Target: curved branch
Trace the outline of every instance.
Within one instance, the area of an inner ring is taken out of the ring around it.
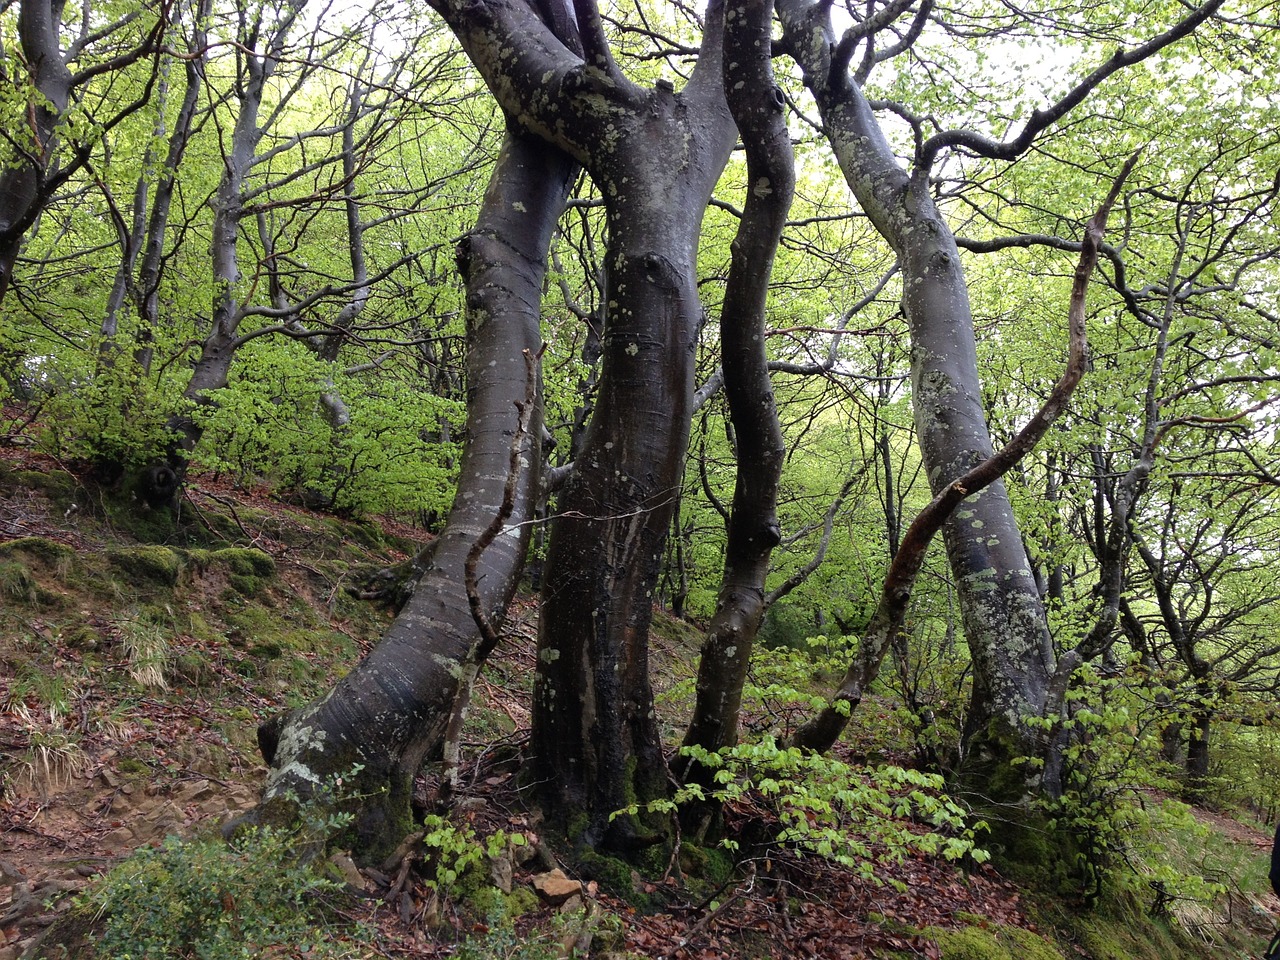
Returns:
[[[942,150],[963,147],[978,155],[992,159],[1011,160],[1025,152],[1039,134],[1062,118],[1082,102],[1105,80],[1120,70],[1144,60],[1187,36],[1219,10],[1224,0],[1209,0],[1168,30],[1128,51],[1120,49],[1078,83],[1059,100],[1045,109],[1035,109],[1019,134],[1011,140],[999,141],[973,131],[953,130],[937,134],[924,143],[918,154],[917,165],[920,170],[929,170]]]
[[[1005,447],[943,488],[917,516],[908,529],[886,575],[878,605],[865,633],[856,656],[829,705],[792,735],[788,744],[820,752],[828,750],[846,726],[851,712],[877,674],[884,656],[902,629],[916,579],[922,567],[930,542],[960,502],[995,482],[1031,450],[1065,408],[1087,365],[1085,306],[1088,283],[1097,264],[1102,235],[1110,211],[1138,157],[1136,152],[1125,164],[1101,207],[1087,223],[1083,248],[1075,273],[1069,311],[1069,355],[1067,367],[1037,414]]]

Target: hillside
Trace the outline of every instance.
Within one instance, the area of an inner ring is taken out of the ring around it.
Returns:
[[[354,522],[291,506],[199,476],[190,484],[176,525],[168,514],[134,515],[109,501],[85,476],[41,454],[0,448],[0,916],[0,960],[23,954],[97,877],[136,849],[160,845],[166,836],[211,836],[219,823],[253,806],[263,775],[253,732],[264,717],[317,695],[376,639],[390,615],[385,606],[359,596],[368,574],[406,560],[428,538],[394,522]],[[987,866],[958,867],[938,858],[911,856],[875,867],[876,880],[815,857],[804,858],[779,850],[725,870],[722,859],[691,850],[660,874],[634,878],[647,903],[639,910],[602,885],[548,876],[562,864],[536,840],[538,815],[523,804],[517,774],[533,660],[534,604],[523,598],[507,624],[506,642],[478,684],[467,737],[468,762],[451,817],[464,833],[519,832],[532,842],[492,858],[490,879],[521,907],[510,928],[486,925],[476,888],[466,896],[442,890],[431,855],[418,848],[387,872],[358,870],[340,854],[329,861],[346,892],[330,891],[320,930],[333,957],[521,956],[591,955],[683,958],[772,957],[1088,958],[1238,956],[1262,950],[1279,904],[1258,889],[1268,835],[1222,816],[1201,812],[1211,833],[1200,849],[1234,871],[1231,888],[1213,903],[1173,904],[1157,923],[1134,898],[1088,914],[1012,883]],[[654,674],[669,683],[688,676],[698,636],[686,626],[659,619]],[[729,826],[766,812],[749,797],[728,811]],[[425,809],[439,788],[429,773],[419,784]],[[300,942],[271,956],[319,956]]]

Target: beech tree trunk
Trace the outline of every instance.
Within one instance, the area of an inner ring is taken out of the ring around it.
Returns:
[[[238,48],[236,93],[238,110],[229,145],[223,154],[223,173],[211,204],[213,212],[211,252],[214,293],[211,322],[183,395],[187,407],[172,415],[167,426],[173,437],[165,464],[151,469],[142,493],[153,503],[165,502],[177,490],[186,471],[188,460],[203,435],[204,428],[198,411],[214,405],[213,394],[227,385],[234,357],[241,344],[239,329],[244,316],[241,300],[244,294],[237,251],[249,174],[259,142],[265,132],[258,122],[264,94],[278,67],[289,34],[305,0],[292,0],[282,6],[275,22],[256,21]],[[255,43],[261,30],[265,34],[260,52]]]
[[[362,855],[374,860],[411,830],[409,803],[413,779],[424,757],[440,744],[464,670],[482,640],[467,598],[465,567],[471,549],[499,511],[508,478],[512,439],[529,379],[523,351],[536,354],[540,346],[539,311],[547,245],[578,168],[569,158],[531,137],[508,132],[474,229],[459,245],[458,262],[467,284],[468,362],[468,430],[455,500],[442,534],[434,544],[420,582],[378,646],[324,698],[260,728],[259,739],[271,768],[265,796],[268,803],[290,791],[310,795],[326,776],[363,765],[355,789],[366,794],[357,825]],[[483,611],[494,625],[501,621],[522,569],[539,481],[540,395],[522,446],[525,465],[516,484],[513,510],[504,531],[481,555],[474,579]]]
[[[0,300],[7,293],[24,234],[34,223],[47,199],[48,189],[45,176],[56,150],[56,128],[69,106],[73,77],[63,57],[60,18],[63,4],[52,0],[24,0],[19,4],[18,21],[19,40],[29,73],[27,77],[3,78],[10,84],[30,83],[40,95],[27,112],[27,128],[8,132],[16,154],[0,171]]]
[[[571,5],[582,52],[566,48],[547,25],[568,8],[550,3],[546,23],[534,5],[520,0],[436,0],[436,4],[508,116],[570,154],[588,170],[605,200],[608,228],[605,309],[599,394],[570,479],[562,490],[551,533],[544,580],[531,741],[533,775],[546,813],[563,824],[583,816],[576,839],[590,846],[625,852],[660,839],[625,817],[609,820],[618,808],[666,794],[668,774],[659,737],[648,672],[648,630],[663,549],[683,468],[692,411],[694,346],[702,314],[694,273],[703,213],[736,138],[720,82],[722,5],[711,3],[698,63],[683,90],[662,79],[649,91],[627,80],[613,61],[598,8],[588,0]]]
[[[603,183],[610,226],[602,365],[597,401],[573,475],[563,489],[553,521],[543,586],[532,738],[534,775],[549,810],[587,812],[586,844],[626,850],[636,841],[628,818],[609,819],[610,814],[636,799],[642,802],[667,793],[667,775],[649,681],[648,630],[664,546],[682,476],[692,410],[695,340],[703,312],[696,288],[696,255],[703,213],[732,145],[732,128],[719,97],[702,89],[678,93],[661,85],[620,122],[615,151],[592,164]]]
[[[910,173],[899,164],[859,86],[833,59],[835,40],[827,15],[805,0],[784,0],[779,4],[789,51],[801,65],[841,168],[861,207],[898,255],[903,277],[903,306],[911,331],[911,380],[918,441],[932,491],[937,496],[962,474],[993,455],[992,445],[985,421],[968,293],[953,234],[932,200],[927,168]],[[974,692],[968,727],[969,739],[1006,756],[1035,752],[1040,743],[1025,719],[1043,716],[1056,663],[1043,607],[1004,486],[998,480],[959,506],[942,528],[948,556],[954,574],[974,669]]]
[[[773,2],[750,0],[730,5],[737,15],[726,18],[724,86],[747,153],[747,197],[732,252],[721,323],[724,388],[737,441],[737,468],[722,578],[716,607],[702,647],[694,712],[683,743],[713,751],[736,744],[743,687],[764,608],[766,579],[771,553],[781,538],[776,508],[785,450],[772,389],[765,346],[766,303],[773,263],[794,191],[793,153],[786,124],[783,94],[775,85],[770,62]],[[680,756],[673,767],[677,776],[709,784],[706,769]]]

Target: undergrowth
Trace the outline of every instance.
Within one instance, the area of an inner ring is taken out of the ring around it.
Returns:
[[[119,960],[256,960],[284,947],[324,960],[366,956],[351,935],[325,917],[325,901],[337,897],[343,885],[325,873],[315,852],[350,823],[349,814],[320,815],[303,804],[300,820],[290,828],[261,827],[239,831],[233,840],[167,838],[157,847],[142,847],[75,900],[75,906],[96,918],[101,925],[97,956]]]

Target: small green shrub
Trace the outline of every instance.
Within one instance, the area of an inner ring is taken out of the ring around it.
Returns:
[[[178,402],[179,386],[171,379],[145,377],[136,364],[126,362],[88,367],[89,353],[76,353],[63,357],[44,357],[42,375],[48,395],[42,443],[60,458],[81,459],[120,470],[146,465],[162,456],[171,438],[166,427],[168,414]],[[122,352],[130,350],[133,345],[122,339],[117,343]]]
[[[893,766],[870,768],[853,767],[831,757],[807,753],[797,748],[781,749],[772,738],[711,752],[691,746],[681,751],[712,771],[715,786],[708,794],[696,782],[685,785],[669,800],[651,801],[645,808],[652,811],[672,811],[682,804],[710,799],[723,803],[742,802],[751,795],[768,804],[777,817],[776,843],[801,852],[819,855],[852,870],[867,879],[875,879],[876,862],[900,859],[911,852],[984,861],[988,854],[976,846],[975,831],[985,829],[985,824],[966,825],[964,811],[941,794],[942,778]],[[906,826],[907,819],[928,824],[932,829],[918,834]],[[640,804],[620,812],[636,814]],[[734,841],[724,841],[732,850]]]
[[[481,840],[468,824],[460,828],[441,815],[429,814],[424,819],[425,834],[422,841],[425,849],[424,859],[427,872],[425,883],[443,897],[469,894],[488,883],[487,862],[500,856],[510,847],[525,846],[526,840],[522,834],[499,830]]]
[[[574,950],[574,944],[583,942],[615,940],[621,929],[617,918],[591,910],[555,915],[548,924],[524,933],[516,931],[510,913],[500,910],[489,916],[487,921],[461,943],[453,956],[459,960],[562,960],[567,957],[586,956]]]
[[[320,873],[321,860],[312,856],[317,846],[347,826],[350,817],[339,815],[321,819],[304,807],[302,820],[290,830],[264,827],[240,831],[230,843],[214,840],[183,840],[170,836],[158,847],[140,849],[75,900],[77,908],[98,918],[101,928],[97,956],[120,960],[255,960],[282,946],[314,958],[342,958],[362,955],[327,928],[322,915],[322,897],[336,893],[342,885]]]
[[[1058,797],[1039,796],[1035,802],[1049,832],[1067,840],[1058,846],[1065,859],[1063,882],[1072,885],[1090,905],[1099,902],[1106,886],[1150,900],[1152,913],[1163,913],[1171,902],[1210,902],[1222,893],[1222,886],[1186,860],[1174,862],[1163,853],[1163,836],[1173,829],[1195,834],[1201,830],[1185,805],[1170,800],[1152,804],[1144,790],[1174,788],[1158,757],[1160,725],[1167,720],[1152,689],[1136,692],[1116,677],[1103,677],[1091,666],[1084,666],[1073,679],[1066,717],[1040,721],[1047,732],[1059,729],[1071,739],[1063,752],[1062,794]],[[1028,767],[1037,767],[1040,761],[1027,761]]]

